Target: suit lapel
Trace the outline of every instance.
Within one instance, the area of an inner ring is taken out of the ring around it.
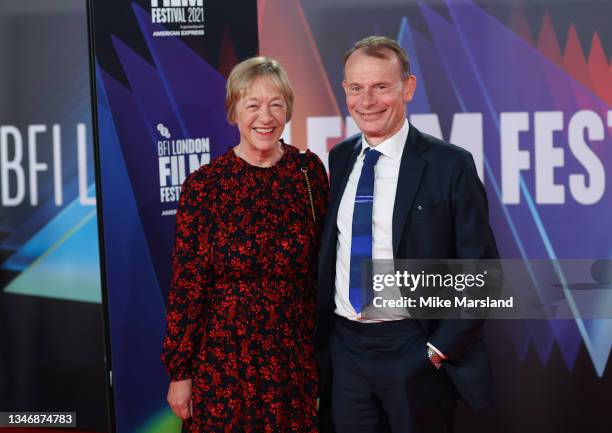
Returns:
[[[335,191],[332,191],[331,203],[331,207],[329,211],[331,221],[337,224],[337,215],[340,203],[351,172],[361,148],[361,138],[359,138],[353,147],[349,158],[339,161],[339,164],[336,175],[341,179],[336,183]]]
[[[393,254],[396,260],[401,236],[404,228],[407,223],[408,216],[418,190],[423,173],[427,163],[418,157],[428,146],[422,140],[419,131],[412,125],[410,125],[409,133],[403,150],[397,186],[392,222],[392,232]]]
[[[320,264],[319,269],[321,274],[325,276],[326,283],[329,284],[330,296],[333,295],[333,287],[335,264],[336,259],[335,254],[337,246],[337,218],[339,206],[350,174],[361,147],[361,138],[358,138],[353,146],[343,154],[337,156],[338,159],[333,173],[330,173],[332,177],[332,185],[329,205],[323,232],[321,238]]]
[[[392,232],[393,254],[397,258],[400,239],[417,192],[427,163],[418,156],[429,147],[421,137],[421,133],[411,124],[409,132],[402,155],[392,220]],[[338,176],[338,181],[333,185],[330,204],[327,217],[326,232],[323,236],[326,242],[321,245],[331,245],[335,250],[336,244],[333,238],[336,231],[338,209],[351,172],[361,148],[361,138],[358,138],[352,148],[351,155],[347,158],[340,157],[336,171],[333,175]]]

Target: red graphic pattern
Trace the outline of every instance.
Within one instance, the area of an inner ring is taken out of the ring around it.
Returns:
[[[179,380],[191,377],[193,381],[193,417],[188,427],[189,432],[316,432],[317,367],[314,358],[313,343],[316,291],[316,265],[320,226],[327,205],[328,182],[323,163],[309,150],[303,158],[293,146],[284,145],[284,155],[275,166],[266,169],[252,166],[236,156],[231,149],[226,154],[189,176],[184,183],[179,206],[173,266],[173,281],[168,300],[167,329],[164,341],[162,359],[172,379]],[[300,167],[307,164],[317,218],[314,223],[305,177]]]
[[[527,22],[527,14],[520,6],[514,9],[510,25],[522,38],[535,47],[544,55],[564,70],[571,76],[594,93],[607,104],[612,104],[612,62],[607,61],[599,34],[594,30],[588,55],[584,51],[580,43],[576,28],[573,24],[569,24],[565,45],[560,39],[555,32],[549,12],[545,13],[536,40],[532,35]],[[560,49],[563,44],[565,49]]]

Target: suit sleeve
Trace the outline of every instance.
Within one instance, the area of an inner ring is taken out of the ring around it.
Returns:
[[[498,259],[499,255],[495,240],[489,224],[488,205],[485,189],[479,178],[471,155],[467,154],[456,163],[453,174],[451,188],[451,198],[455,239],[455,250],[457,259]],[[484,324],[484,319],[442,320],[430,338],[430,342],[452,362],[461,358],[468,350]]]
[[[171,379],[175,381],[191,378],[193,357],[197,354],[202,336],[202,318],[204,299],[204,288],[209,284],[206,263],[209,249],[199,242],[207,237],[202,235],[204,230],[200,223],[208,220],[202,182],[195,181],[194,173],[185,180],[180,198],[176,221],[175,242],[172,263],[172,279],[168,297],[166,320],[167,324],[164,338],[161,358]],[[206,252],[206,256],[201,253]]]

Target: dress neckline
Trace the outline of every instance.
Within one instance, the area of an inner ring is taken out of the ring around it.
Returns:
[[[281,157],[275,164],[268,167],[262,167],[251,164],[247,161],[236,154],[234,150],[234,147],[230,147],[228,151],[230,154],[231,158],[238,160],[238,163],[248,168],[255,170],[261,171],[270,170],[280,166],[286,161],[288,152],[289,154],[289,146],[285,143],[281,141],[281,146],[283,153]]]

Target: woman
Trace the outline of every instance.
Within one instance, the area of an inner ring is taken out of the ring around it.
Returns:
[[[308,151],[304,154],[280,140],[286,122],[292,117],[293,93],[285,72],[277,61],[265,57],[255,57],[238,64],[228,77],[226,103],[228,120],[238,126],[241,141],[219,158],[190,175],[184,183],[178,210],[172,286],[168,298],[167,325],[162,358],[171,377],[167,400],[174,412],[185,420],[189,432],[316,432],[317,374],[313,346],[316,287],[315,283],[319,233],[326,206],[328,183],[324,167],[316,155]]]

